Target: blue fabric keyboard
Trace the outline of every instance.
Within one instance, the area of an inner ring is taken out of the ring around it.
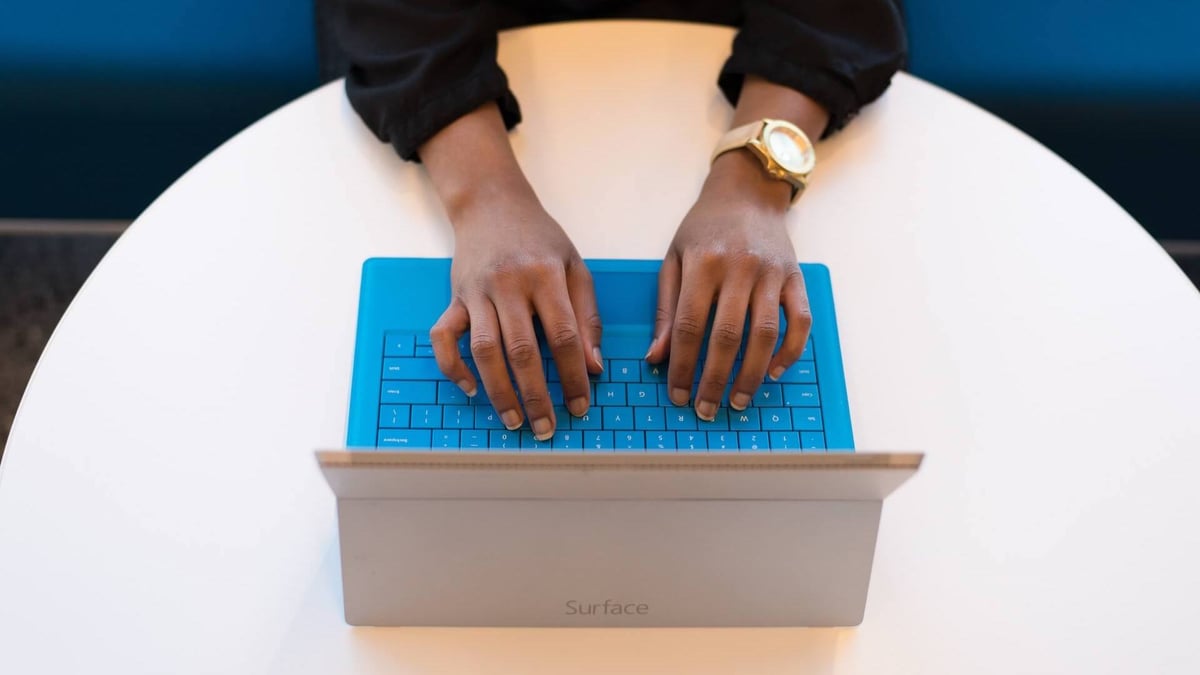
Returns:
[[[376,258],[365,261],[360,299],[347,442],[348,447],[400,451],[605,452],[844,452],[854,448],[828,270],[820,265],[802,264],[813,318],[811,337],[800,360],[775,381],[762,383],[747,410],[734,411],[724,399],[714,422],[700,421],[692,407],[675,407],[666,396],[666,366],[654,367],[642,359],[652,334],[659,260],[588,260],[605,326],[600,350],[606,359],[602,375],[592,378],[591,407],[587,415],[576,418],[565,409],[557,370],[551,358],[542,360],[548,387],[556,409],[557,430],[551,440],[537,441],[528,427],[512,431],[505,429],[481,385],[477,396],[470,398],[443,377],[436,364],[427,332],[450,301],[449,259]],[[472,360],[464,338],[459,350],[473,370]],[[703,370],[703,352],[696,379]]]
[[[553,360],[542,360],[549,392],[556,409],[558,428],[552,440],[537,441],[529,429],[510,431],[504,427],[482,388],[471,398],[442,376],[434,360],[428,332],[386,331],[384,341],[377,447],[538,451],[547,452],[555,450],[598,451],[626,450],[780,452],[825,451],[825,443],[813,347],[811,338],[801,358],[776,381],[762,384],[749,407],[739,412],[728,408],[727,394],[714,422],[700,421],[692,407],[676,407],[667,400],[666,367],[655,366],[641,359],[649,340],[603,340],[604,372],[592,379],[592,405],[586,416],[573,417],[564,406],[563,393]],[[460,345],[460,351],[478,378],[468,348]]]

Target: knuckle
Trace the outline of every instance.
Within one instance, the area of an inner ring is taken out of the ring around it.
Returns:
[[[803,308],[788,313],[788,320],[790,325],[796,327],[806,330],[810,329],[812,324],[812,318],[811,311],[807,308]]]
[[[777,318],[770,319],[756,322],[753,326],[752,331],[753,338],[758,341],[774,343],[777,339],[780,331],[780,327]]]
[[[741,326],[726,322],[718,322],[713,328],[712,335],[709,341],[719,348],[728,349],[735,349],[740,346],[742,335]]]
[[[531,366],[537,358],[537,348],[535,343],[531,338],[524,337],[510,339],[507,351],[508,358],[511,365],[515,368],[525,368]]]
[[[701,385],[707,392],[719,393],[723,392],[729,380],[729,372],[714,372],[712,373],[705,373],[702,378]]]
[[[553,351],[574,349],[580,346],[580,338],[577,329],[573,324],[565,323],[560,323],[548,328],[547,331],[547,342]]]
[[[472,354],[477,361],[487,361],[495,359],[499,355],[500,347],[498,340],[490,334],[476,331],[472,333],[470,345]]]
[[[703,339],[704,325],[692,315],[681,315],[676,318],[674,328],[677,341],[687,344],[698,343]]]
[[[532,409],[541,409],[549,405],[549,398],[547,394],[540,391],[534,391],[530,392],[522,392],[522,404],[526,407]]]

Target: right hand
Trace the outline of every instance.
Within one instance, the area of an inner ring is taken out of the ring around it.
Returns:
[[[431,331],[431,341],[440,370],[471,397],[479,384],[459,352],[458,339],[469,330],[471,352],[489,398],[505,426],[512,431],[522,426],[526,415],[536,439],[550,439],[558,423],[547,387],[539,345],[534,330],[535,317],[540,323],[560,375],[565,404],[571,415],[585,415],[590,405],[589,372],[596,375],[604,368],[600,353],[601,325],[591,276],[568,236],[533,196],[501,193],[457,209],[453,216],[456,241],[451,273],[452,301]],[[520,398],[509,376],[509,366],[515,378]]]

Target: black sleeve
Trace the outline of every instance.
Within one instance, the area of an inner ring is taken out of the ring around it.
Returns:
[[[350,103],[369,128],[383,141],[392,144],[403,159],[417,159],[417,148],[431,136],[461,116],[492,100],[497,103],[507,128],[521,121],[518,104],[508,87],[507,78],[496,62],[497,29],[490,3],[479,0],[336,0],[328,12],[334,41],[348,64],[346,90]]]
[[[889,84],[892,76],[904,65],[907,54],[907,43],[901,16],[893,0],[744,0],[744,23],[734,41],[732,53],[719,76],[718,84],[730,102],[736,105],[745,75],[755,75],[806,94],[828,109],[831,117],[824,136],[830,135],[845,125],[862,107],[880,96]]]

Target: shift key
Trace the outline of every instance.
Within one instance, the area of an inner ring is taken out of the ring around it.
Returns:
[[[442,380],[443,376],[437,366],[436,360],[431,358],[385,358],[383,365],[383,379],[388,380]]]

